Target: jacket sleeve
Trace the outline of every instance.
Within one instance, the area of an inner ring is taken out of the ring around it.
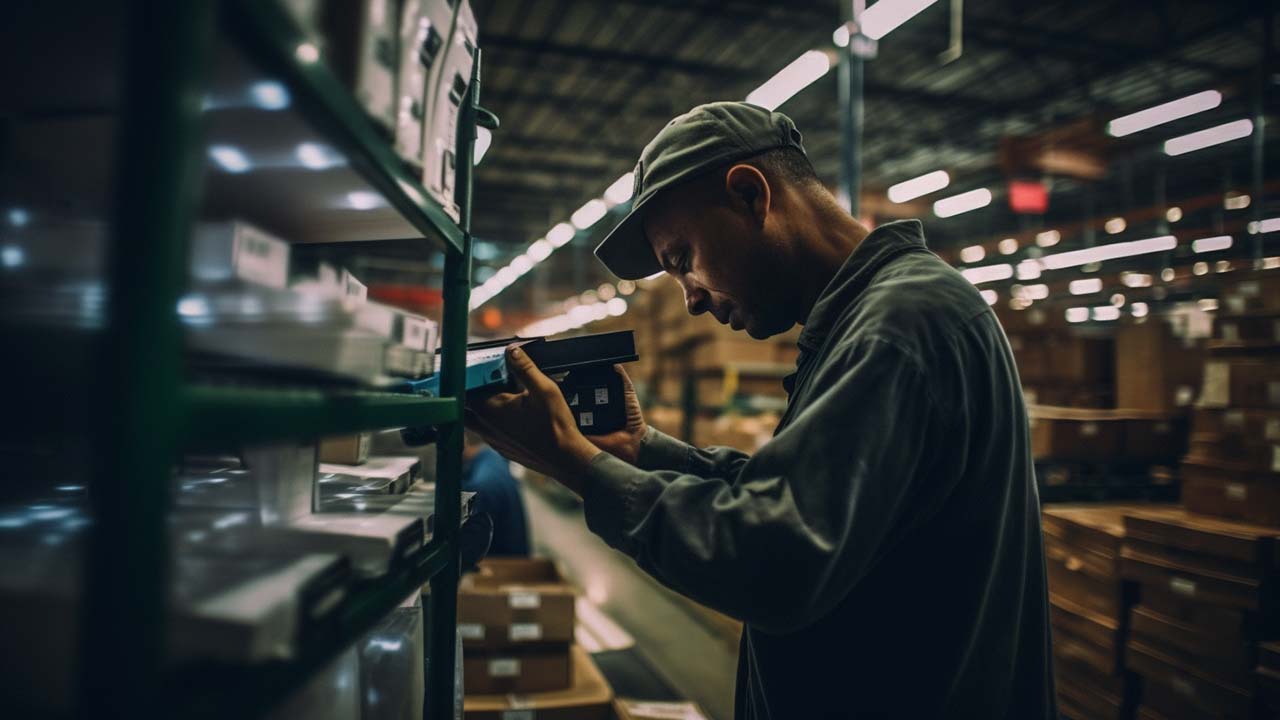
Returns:
[[[592,460],[585,497],[587,525],[612,546],[634,557],[640,567],[665,585],[700,602],[768,632],[790,632],[821,618],[846,596],[908,524],[912,495],[918,491],[930,460],[934,402],[918,362],[884,340],[869,340],[837,350],[811,378],[812,387],[821,389],[781,432],[751,457],[688,449],[683,469],[644,471],[603,452]]]

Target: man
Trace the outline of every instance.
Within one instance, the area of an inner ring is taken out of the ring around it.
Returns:
[[[711,313],[721,322],[762,339],[803,323],[797,372],[785,380],[789,404],[773,439],[752,456],[726,448],[695,449],[646,426],[632,395],[627,429],[591,441],[580,433],[554,384],[517,350],[508,359],[524,390],[492,397],[468,415],[502,454],[545,471],[583,496],[587,526],[668,587],[744,622],[735,707],[738,718],[866,717],[1055,718],[1041,531],[1024,404],[1010,349],[994,315],[969,282],[926,249],[919,221],[887,224],[870,233],[839,207],[813,174],[794,124],[784,115],[742,103],[713,103],[676,118],[644,149],[637,167],[634,209],[595,251],[616,276],[635,279],[663,269],[683,285],[690,314]]]
[[[530,555],[527,517],[517,481],[510,472],[508,461],[486,445],[482,437],[468,429],[464,434],[462,490],[477,493],[475,500],[475,512],[489,514],[493,527],[487,556],[526,557]]]

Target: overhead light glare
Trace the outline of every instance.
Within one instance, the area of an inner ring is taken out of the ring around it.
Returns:
[[[1013,267],[1008,264],[998,264],[966,269],[960,272],[974,285],[983,283],[1007,279],[1013,276]]]
[[[603,199],[593,199],[580,208],[571,215],[571,222],[574,227],[580,230],[585,230],[591,227],[605,216],[608,210],[608,207]]]
[[[998,242],[998,251],[1003,255],[1010,255],[1016,253],[1019,248],[1019,242],[1014,238],[1005,238]]]
[[[1149,308],[1146,302],[1135,302],[1130,305],[1130,311],[1133,316],[1138,318],[1145,317],[1149,314]]]
[[[1101,245],[1074,251],[1046,255],[1040,260],[1046,268],[1053,270],[1080,266],[1139,255],[1172,250],[1178,245],[1176,238],[1172,234],[1146,239]]]
[[[1113,321],[1119,319],[1121,312],[1120,308],[1113,305],[1106,305],[1104,306],[1098,306],[1091,309],[1091,316],[1094,321]]]
[[[247,156],[238,148],[228,145],[214,145],[209,147],[208,153],[212,160],[224,171],[232,173],[241,173],[250,169],[251,164]]]
[[[1173,138],[1164,143],[1164,153],[1173,156],[1181,155],[1250,136],[1254,128],[1252,120],[1242,119]]]
[[[290,103],[290,94],[283,84],[275,81],[260,81],[250,85],[250,96],[257,107],[267,110],[281,110],[287,108]]]
[[[1153,278],[1150,274],[1131,272],[1121,273],[1121,283],[1127,287],[1134,288],[1150,287],[1153,282]]]
[[[960,257],[961,261],[967,264],[979,262],[985,258],[985,249],[980,245],[967,246],[960,251]]]
[[[540,262],[549,257],[553,250],[552,246],[546,239],[539,239],[530,245],[526,253],[534,262]]]
[[[992,194],[989,189],[979,188],[970,191],[936,201],[933,205],[934,214],[940,218],[950,217],[989,205],[992,200]]]
[[[1214,90],[1208,90],[1171,101],[1134,113],[1117,118],[1108,123],[1107,132],[1112,136],[1121,137],[1198,113],[1218,107],[1222,100],[1221,92]]]
[[[563,222],[553,227],[546,235],[546,239],[555,248],[561,247],[573,239],[575,232],[574,226],[569,223]]]
[[[1086,321],[1089,317],[1089,309],[1085,307],[1075,307],[1069,308],[1065,311],[1065,317],[1068,322],[1077,323]]]
[[[628,172],[613,182],[606,190],[604,194],[605,200],[613,205],[617,205],[625,202],[631,199],[634,189],[634,173]]]
[[[937,170],[896,184],[889,187],[887,193],[889,200],[895,203],[902,203],[942,189],[948,186],[950,179],[948,173],[942,170]]]
[[[980,294],[987,303],[989,305],[994,305],[998,300],[998,295],[996,291],[991,289],[981,290]]]
[[[1123,232],[1127,226],[1126,220],[1122,217],[1114,217],[1104,222],[1104,229],[1106,233],[1113,235]]]
[[[1016,277],[1020,280],[1033,280],[1039,278],[1042,272],[1042,266],[1038,260],[1029,259],[1019,262],[1016,268]]]
[[[810,50],[798,57],[746,97],[746,101],[770,110],[774,110],[809,85],[826,74],[830,68],[831,61],[826,53],[816,50]]]
[[[492,143],[493,136],[491,130],[481,126],[476,127],[476,138],[473,153],[473,165],[479,165]]]
[[[1038,233],[1035,237],[1035,242],[1038,247],[1051,247],[1058,244],[1061,240],[1061,233],[1055,229],[1051,229]]]
[[[1101,291],[1103,287],[1103,283],[1101,279],[1097,278],[1086,278],[1071,281],[1068,285],[1069,292],[1073,295],[1081,295],[1097,293]]]
[[[874,40],[879,40],[933,4],[937,0],[880,0],[862,13],[860,20],[862,33]]]
[[[1223,235],[1197,239],[1192,241],[1192,251],[1198,254],[1210,252],[1214,252],[1229,249],[1232,245],[1233,240],[1231,235]]]

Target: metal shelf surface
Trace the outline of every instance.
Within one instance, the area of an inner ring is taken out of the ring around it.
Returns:
[[[187,440],[203,444],[307,438],[379,429],[452,423],[459,419],[459,405],[453,398],[431,398],[408,394],[362,391],[337,392],[314,389],[273,389],[226,387],[214,385],[189,385],[184,389],[185,431]]]
[[[355,170],[362,176],[424,237],[437,242],[442,249],[455,253],[462,251],[464,231],[427,192],[419,180],[393,151],[388,141],[376,128],[347,88],[321,58],[310,63],[300,59],[298,49],[306,45],[315,46],[288,15],[281,3],[256,0],[230,0],[223,4],[222,22],[244,50],[266,71],[280,77],[288,87],[303,113],[345,156]]]

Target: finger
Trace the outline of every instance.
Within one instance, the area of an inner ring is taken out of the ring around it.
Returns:
[[[536,389],[543,394],[558,393],[558,388],[553,381],[540,370],[523,350],[518,347],[507,348],[506,359],[508,369],[525,388]]]
[[[621,364],[615,364],[613,367],[615,371],[621,378],[625,393],[630,393],[634,394],[635,391],[634,386],[629,376],[625,371]]]

